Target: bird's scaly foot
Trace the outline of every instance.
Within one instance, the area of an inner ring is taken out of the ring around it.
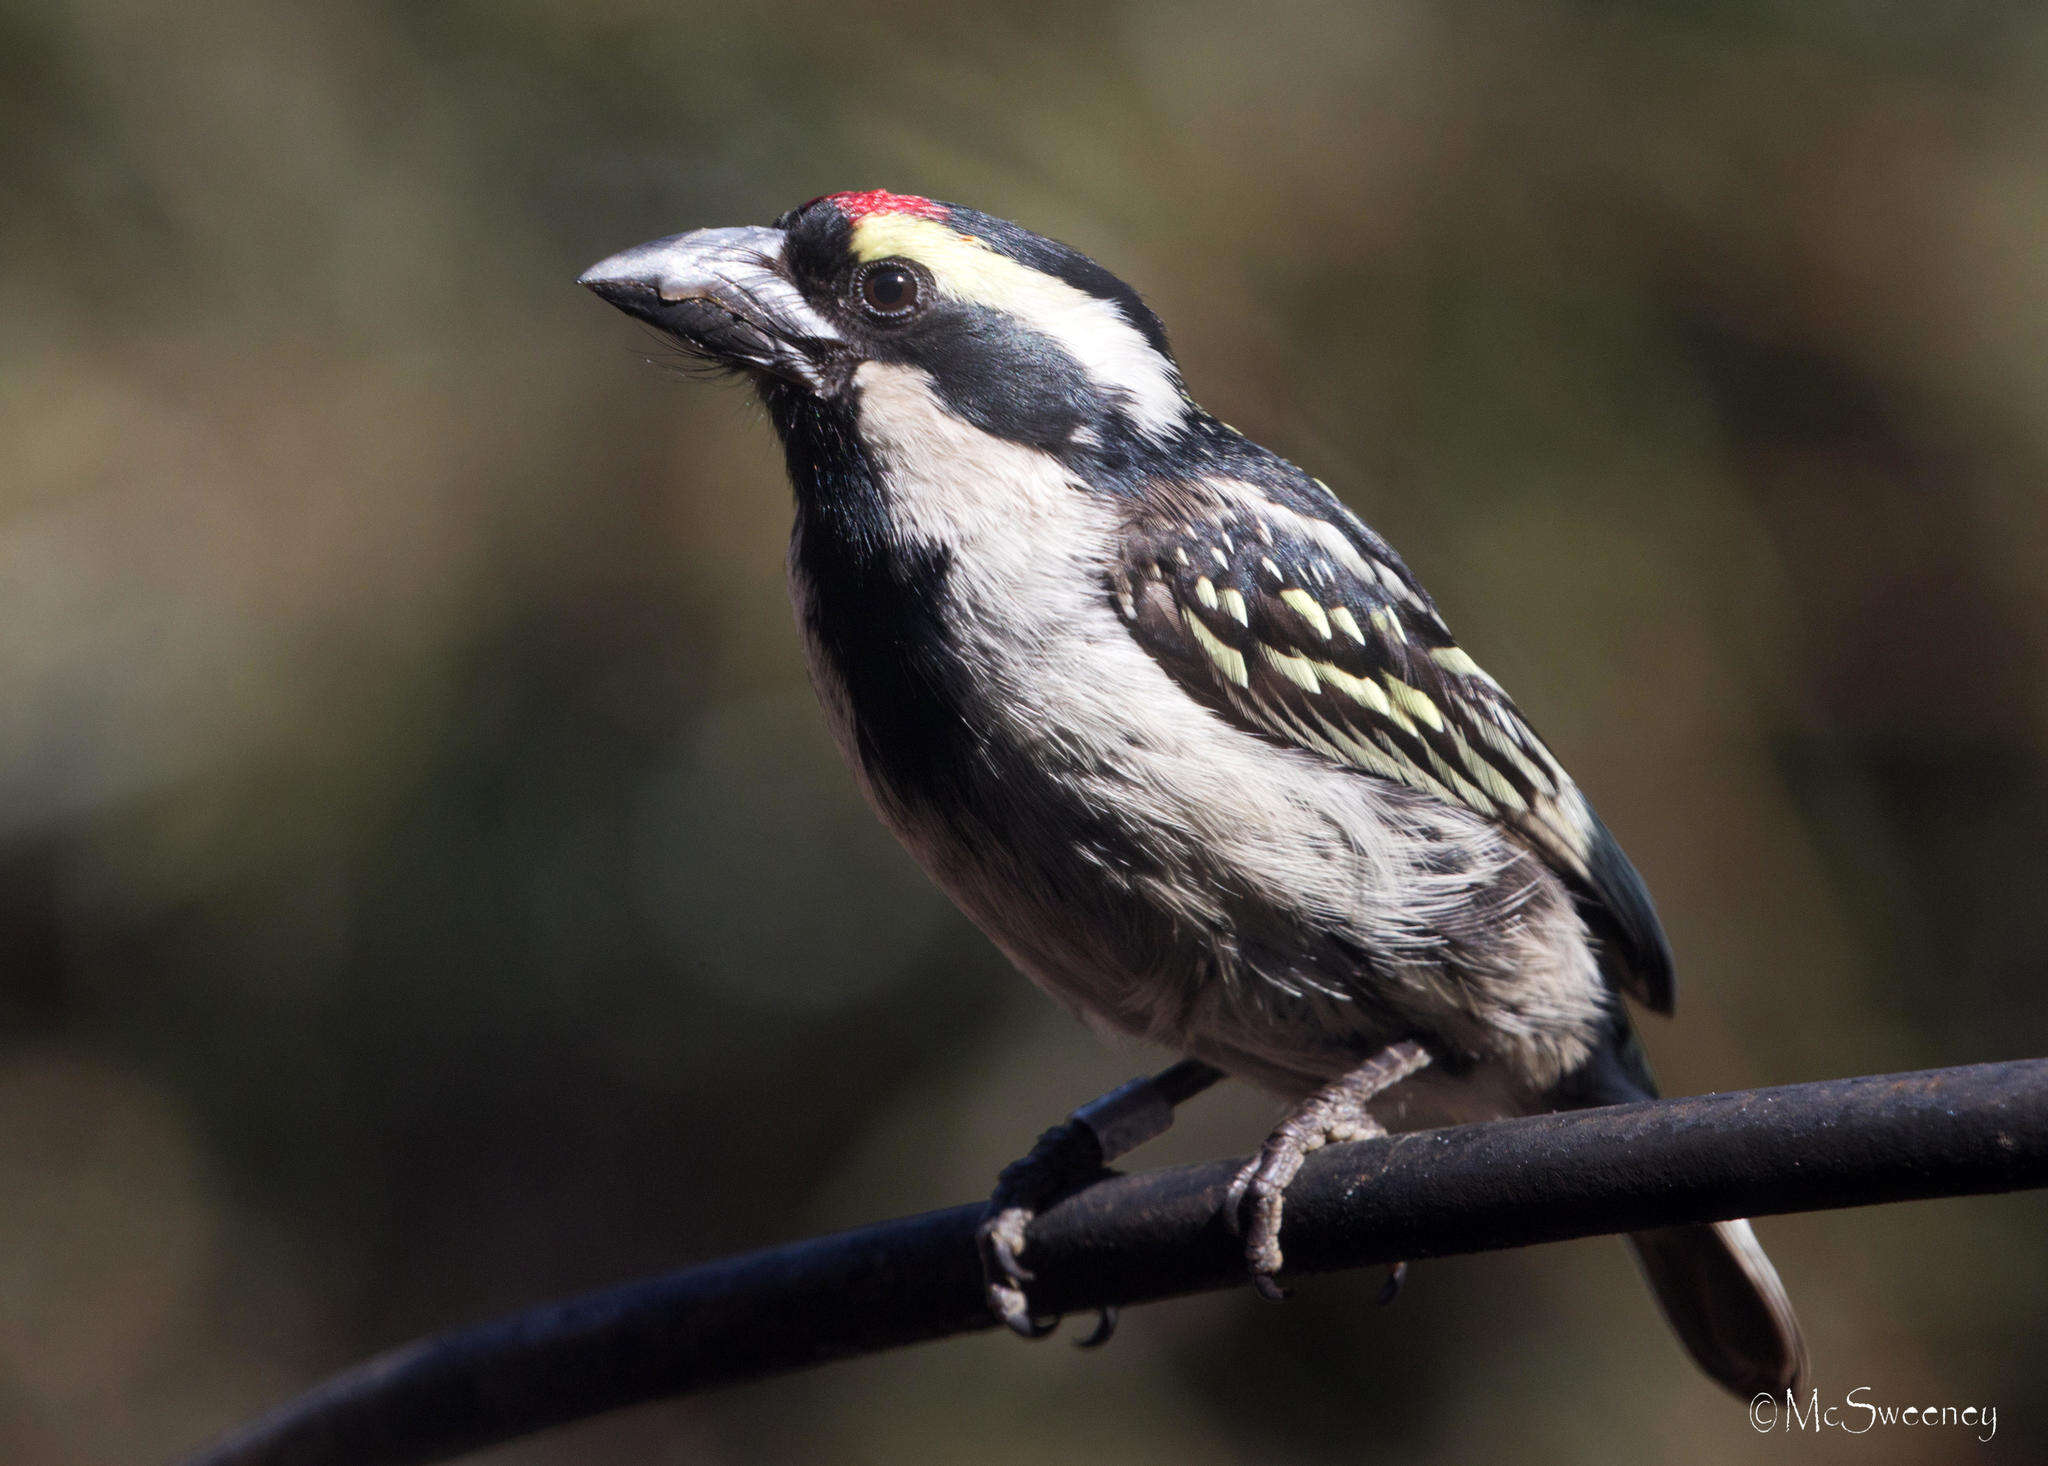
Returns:
[[[1034,1275],[1021,1261],[1028,1226],[1039,1210],[1108,1173],[1107,1164],[1171,1127],[1175,1106],[1219,1081],[1223,1072],[1200,1060],[1185,1059],[1152,1076],[1137,1079],[1076,1110],[1066,1121],[1045,1132],[1030,1153],[1003,1170],[977,1234],[988,1304],[999,1320],[1022,1338],[1040,1339],[1057,1327],[1058,1317],[1035,1317],[1023,1291]],[[1116,1330],[1117,1310],[1103,1305],[1096,1328],[1078,1344],[1090,1348],[1106,1343]]]
[[[1286,1296],[1274,1278],[1284,1261],[1279,1241],[1285,1191],[1309,1153],[1329,1143],[1383,1136],[1387,1133],[1366,1107],[1374,1097],[1431,1062],[1421,1044],[1405,1041],[1390,1046],[1370,1061],[1304,1100],[1270,1136],[1259,1153],[1238,1172],[1227,1193],[1223,1212],[1227,1224],[1244,1237],[1247,1263],[1255,1289],[1272,1302]],[[1397,1264],[1381,1299],[1390,1301],[1406,1268]]]
[[[977,1233],[988,1304],[999,1320],[1022,1338],[1037,1339],[1051,1333],[1058,1325],[1059,1317],[1040,1318],[1031,1314],[1023,1289],[1035,1276],[1021,1261],[1027,1226],[1042,1208],[1106,1173],[1103,1148],[1093,1128],[1072,1117],[1044,1132],[1030,1153],[1003,1170]],[[1083,1343],[1092,1346],[1106,1342],[1115,1325],[1113,1312],[1105,1309],[1103,1320]]]

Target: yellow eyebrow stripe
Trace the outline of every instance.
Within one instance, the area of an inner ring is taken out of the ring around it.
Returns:
[[[1118,304],[1014,259],[985,241],[941,222],[900,211],[865,215],[851,227],[850,250],[862,262],[892,257],[911,259],[928,270],[939,293],[958,301],[988,307],[1027,322],[1059,343],[1098,383],[1118,394],[1137,428],[1151,436],[1164,435],[1184,421],[1189,405],[1171,360],[1156,350]]]
[[[987,268],[999,274],[1004,266],[1021,273],[1025,268],[1001,255],[983,241],[932,219],[901,212],[885,212],[863,216],[853,227],[851,241],[854,257],[864,262],[896,255],[908,256],[935,267],[943,261],[951,268],[961,268],[977,252],[993,263]]]
[[[1051,314],[1086,309],[1092,299],[1072,286],[1009,258],[981,240],[935,221],[904,213],[879,213],[864,217],[852,228],[852,253],[862,262],[891,257],[908,257],[929,269],[941,292],[954,298],[995,307],[1025,319],[1039,319]]]

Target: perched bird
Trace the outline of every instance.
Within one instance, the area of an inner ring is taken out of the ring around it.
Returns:
[[[1190,399],[1160,322],[1131,288],[1076,250],[974,209],[876,190],[819,197],[764,227],[711,228],[660,239],[603,260],[580,282],[708,361],[751,377],[782,440],[797,502],[788,576],[812,677],[838,741],[875,810],[956,903],[1041,987],[1091,1020],[1189,1056],[1078,1111],[1001,1179],[982,1234],[991,1306],[1021,1334],[1045,1331],[1026,1306],[1025,1227],[1035,1208],[1170,1123],[1173,1105],[1228,1074],[1277,1092],[1296,1106],[1236,1180],[1225,1215],[1242,1228],[1252,1279],[1274,1295],[1284,1190],[1309,1149],[1396,1128],[1642,1099],[1656,1094],[1621,996],[1670,1012],[1673,960],[1644,884],[1578,788],[1500,687],[1455,641],[1409,567],[1319,481],[1225,425]],[[1783,1286],[1745,1221],[1638,1232],[1630,1240],[1672,1326],[1707,1373],[1741,1395],[1796,1386],[1806,1351]]]

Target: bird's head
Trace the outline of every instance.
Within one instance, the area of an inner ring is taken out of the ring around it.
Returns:
[[[928,375],[930,392],[949,412],[989,434],[1055,453],[1170,436],[1192,413],[1162,327],[1134,290],[1076,250],[1005,221],[956,205],[880,191],[826,195],[791,211],[768,227],[710,228],[663,238],[614,255],[586,271],[579,283],[674,338],[691,354],[752,376],[770,398],[853,402],[873,375],[862,368],[907,369]]]

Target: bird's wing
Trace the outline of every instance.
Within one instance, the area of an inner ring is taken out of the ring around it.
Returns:
[[[1156,487],[1127,523],[1121,562],[1111,572],[1111,593],[1134,636],[1193,694],[1239,726],[1463,807],[1514,830],[1568,880],[1606,939],[1618,946],[1623,984],[1650,1007],[1668,1013],[1673,1002],[1672,958],[1644,884],[1574,784],[1504,692],[1454,641],[1429,598],[1390,549],[1331,498],[1196,481]]]

